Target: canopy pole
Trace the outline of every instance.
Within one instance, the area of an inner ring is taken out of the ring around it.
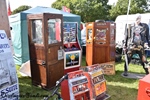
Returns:
[[[7,12],[6,0],[0,0],[0,30],[5,30],[6,33],[8,38],[12,37],[11,36],[10,33],[10,29],[8,17]]]

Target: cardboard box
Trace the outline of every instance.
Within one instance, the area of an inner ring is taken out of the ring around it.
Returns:
[[[110,61],[112,62],[108,62],[99,64],[99,66],[103,69],[104,73],[104,74],[109,75],[115,75],[115,61]]]

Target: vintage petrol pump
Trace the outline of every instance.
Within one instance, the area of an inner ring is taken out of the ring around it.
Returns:
[[[61,84],[61,95],[63,99],[64,100],[92,100],[90,97],[90,88],[88,86],[89,83],[87,77],[84,75],[82,70],[78,70],[78,71],[69,72],[68,75],[68,79],[63,81]]]
[[[65,75],[66,73],[74,71],[79,70],[79,69],[81,65],[81,58],[82,56],[80,44],[78,38],[78,23],[76,22],[64,22],[63,25],[63,36],[64,52],[64,71]]]
[[[88,78],[88,82],[89,80],[88,86],[90,90],[90,96],[92,99],[90,100],[105,100],[109,98],[110,96],[107,94],[106,93],[107,88],[106,87],[106,79],[105,81],[103,70],[99,64],[93,64],[95,65],[87,66],[83,69],[84,71],[84,75]]]
[[[64,100],[105,100],[109,98],[110,97],[107,93],[106,95],[106,80],[105,80],[103,71],[100,65],[99,64],[95,64],[95,65],[88,66],[83,69],[83,67],[81,70],[70,72],[68,74],[68,79],[65,79],[61,84],[61,95],[63,99]]]
[[[31,74],[32,84],[35,85],[39,85],[43,87],[44,88],[49,89],[55,86],[56,81],[60,79],[64,74],[64,67],[63,50],[63,29],[62,31],[63,23],[62,16],[61,14],[43,13],[41,14],[29,14],[28,17],[28,25],[29,43],[30,58],[31,70]]]
[[[115,39],[116,27],[115,23],[111,22],[100,21],[98,22],[90,22],[86,24],[86,62],[87,66],[99,63],[107,63],[105,62],[115,61]]]

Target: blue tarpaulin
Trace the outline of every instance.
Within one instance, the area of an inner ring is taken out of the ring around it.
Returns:
[[[81,43],[80,26],[81,17],[78,15],[73,14],[56,9],[52,8],[46,7],[37,6],[37,7],[29,9],[20,13],[13,15],[9,16],[9,19],[10,25],[12,28],[11,35],[14,51],[14,60],[16,65],[21,65],[27,61],[29,60],[29,52],[28,37],[27,20],[27,15],[30,14],[48,13],[61,14],[63,15],[63,21],[66,22],[78,22],[78,38],[80,43]]]

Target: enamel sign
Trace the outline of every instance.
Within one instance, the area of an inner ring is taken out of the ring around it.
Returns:
[[[15,64],[13,58],[12,53],[8,39],[6,34],[5,31],[1,30],[0,31],[0,100],[18,100],[19,98],[19,87],[17,74]]]

